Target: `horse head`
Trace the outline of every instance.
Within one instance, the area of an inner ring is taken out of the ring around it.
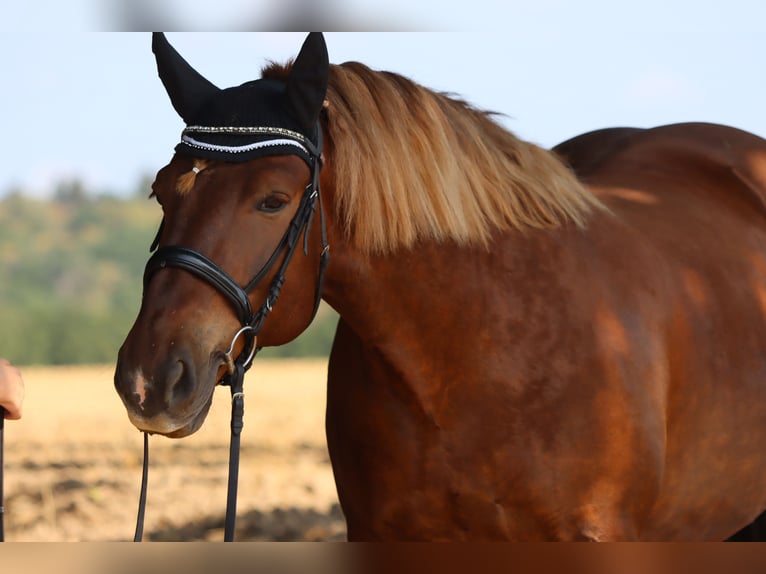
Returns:
[[[323,139],[319,119],[325,97],[329,67],[326,47],[321,34],[309,34],[285,81],[272,78],[255,80],[234,88],[219,89],[192,68],[159,33],[152,41],[159,73],[173,106],[187,125],[171,162],[157,173],[152,194],[163,208],[163,220],[144,277],[144,291],[139,314],[119,352],[114,384],[134,425],[143,431],[179,438],[199,429],[211,405],[214,388],[237,362],[246,367],[256,346],[280,345],[294,339],[310,322],[318,304],[327,249],[323,218],[312,226],[322,208],[318,193]],[[290,304],[275,305],[281,294]]]

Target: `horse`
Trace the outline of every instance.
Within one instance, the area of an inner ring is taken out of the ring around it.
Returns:
[[[308,326],[320,297],[340,314],[327,373],[326,437],[349,540],[676,541],[723,540],[749,524],[766,509],[766,160],[766,140],[736,128],[702,123],[602,130],[579,136],[548,150],[517,138],[490,113],[392,72],[375,71],[357,61],[331,66],[322,34],[311,33],[293,62],[266,65],[259,79],[221,90],[204,78],[158,34],[153,41],[159,75],[186,128],[170,162],[159,171],[152,190],[165,215],[146,274],[140,311],[118,354],[114,383],[132,423],[142,431],[180,438],[202,426],[216,385],[237,368],[248,367],[255,348],[289,343]]]

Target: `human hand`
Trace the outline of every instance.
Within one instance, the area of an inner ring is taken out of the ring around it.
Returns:
[[[5,409],[5,418],[11,420],[21,419],[22,414],[22,405],[24,397],[24,383],[19,369],[5,359],[0,358],[0,406]]]

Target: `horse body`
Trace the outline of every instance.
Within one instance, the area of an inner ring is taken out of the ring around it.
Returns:
[[[764,260],[766,244],[764,233],[764,183],[766,179],[766,148],[763,140],[732,128],[702,124],[683,124],[635,133],[601,163],[580,174],[612,209],[621,223],[640,232],[641,240],[656,252],[649,265],[636,267],[639,273],[661,276],[664,284],[661,313],[655,316],[663,322],[656,338],[664,346],[658,357],[667,376],[663,417],[666,439],[661,489],[640,535],[647,539],[721,539],[753,519],[764,505],[763,477],[764,461],[759,444],[766,417],[764,406],[764,327]],[[643,317],[650,316],[641,308],[635,308]],[[625,250],[634,266],[631,248]]]
[[[348,264],[352,272],[344,277],[344,254],[337,255],[326,288],[327,298],[342,314],[328,376],[327,430],[333,465],[351,537],[422,539],[500,538],[521,539],[720,539],[752,520],[766,501],[765,485],[742,476],[764,476],[766,459],[757,447],[766,418],[766,325],[763,306],[766,237],[758,190],[751,190],[734,170],[756,175],[759,167],[711,162],[711,156],[752,157],[766,152],[763,142],[732,130],[709,126],[680,126],[648,131],[584,176],[611,211],[593,217],[586,232],[571,229],[498,235],[489,251],[431,245],[378,260]],[[668,145],[677,152],[685,144],[694,148],[686,157],[662,156]],[[700,133],[714,142],[700,145]]]
[[[722,125],[687,124],[646,130],[627,128],[591,133],[561,144],[555,151],[570,163],[579,180],[551,154],[517,140],[475,110],[395,76],[348,64],[331,68],[326,115],[321,121],[327,144],[321,180],[333,257],[324,285],[324,298],[341,314],[328,370],[327,436],[338,492],[351,540],[718,540],[731,535],[766,509],[766,260],[766,141]],[[194,431],[205,416],[195,405],[209,400],[221,370],[221,349],[237,327],[222,298],[192,275],[178,270],[149,285],[136,325],[121,351],[115,383],[137,427],[177,437]],[[191,168],[190,160],[177,156],[155,191],[164,197],[167,226],[160,238],[206,252],[242,283],[263,263],[289,219],[308,172],[298,159],[270,167],[275,160],[257,159],[234,166],[212,161],[183,199],[172,191],[172,184]],[[258,334],[259,345],[278,344],[301,332],[310,318],[320,225],[305,231],[308,258],[298,257],[289,269],[280,306]],[[275,187],[291,208],[265,216],[237,215]],[[244,259],[227,250],[228,231],[243,237],[251,227],[260,244]],[[165,329],[174,345],[168,360],[148,351]],[[217,318],[189,310],[195,292],[209,300]],[[237,189],[231,212],[215,204],[214,190]],[[291,71],[279,67],[266,71],[267,78],[284,78]],[[391,127],[391,116],[408,125],[408,131]],[[258,285],[250,296],[256,302],[266,291]],[[174,225],[174,213],[190,214]]]

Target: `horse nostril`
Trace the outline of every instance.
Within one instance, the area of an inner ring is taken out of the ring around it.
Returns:
[[[165,375],[166,401],[169,407],[174,407],[188,399],[192,394],[195,384],[193,370],[188,368],[186,364],[183,360],[177,360],[169,364]]]

